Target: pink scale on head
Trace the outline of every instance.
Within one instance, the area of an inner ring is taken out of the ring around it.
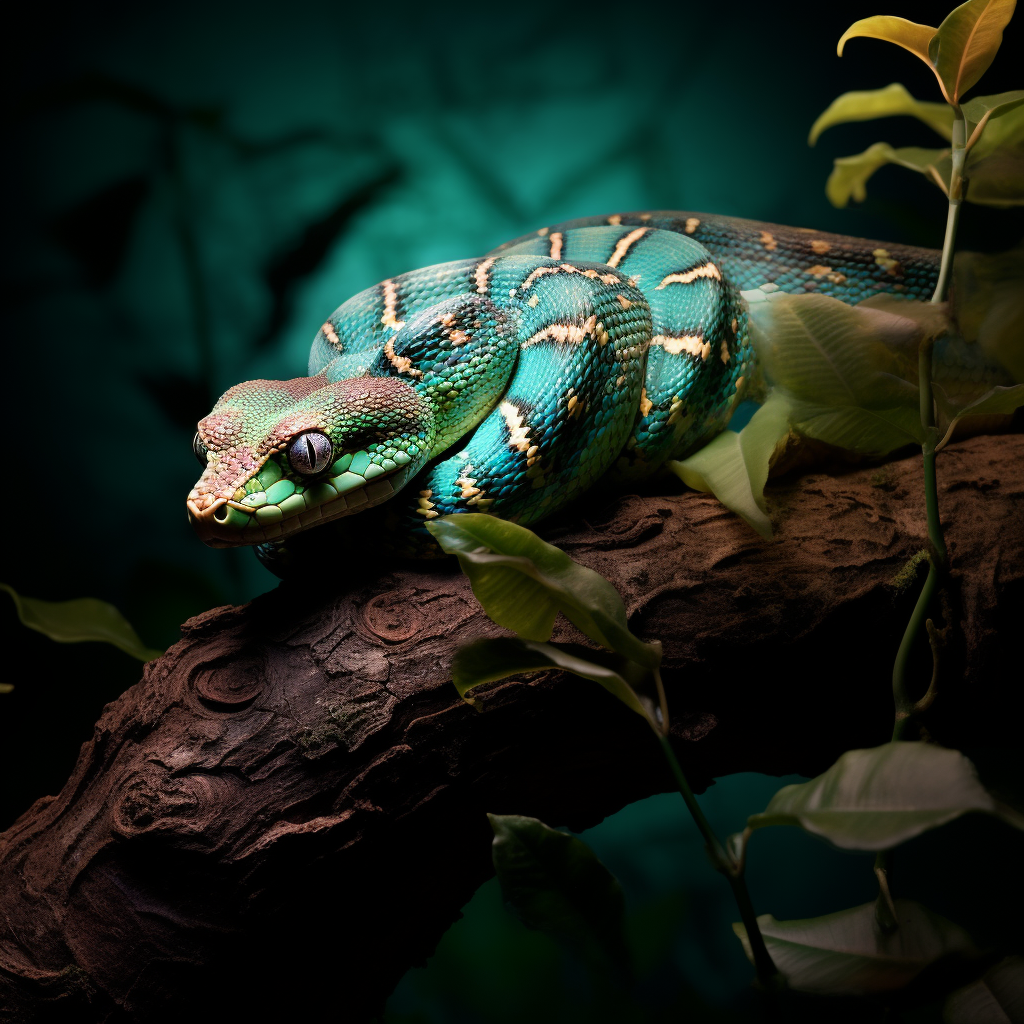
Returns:
[[[268,456],[298,432],[321,428],[322,412],[314,407],[304,407],[303,400],[325,389],[328,380],[323,376],[282,381],[260,380],[244,382],[229,389],[217,403],[213,411],[199,423],[199,433],[208,451],[208,464],[194,489],[192,500],[201,511],[220,499],[231,499],[239,488],[265,463]]]
[[[348,379],[331,383],[323,375],[283,381],[257,380],[235,385],[222,396],[211,413],[199,423],[199,434],[208,451],[206,468],[189,497],[197,514],[224,500],[231,500],[274,452],[282,451],[295,436],[311,429],[328,433],[360,420],[378,425],[382,433],[395,426],[395,418],[415,420],[433,438],[432,414],[425,400],[407,383],[392,377]],[[403,431],[413,425],[405,421]]]

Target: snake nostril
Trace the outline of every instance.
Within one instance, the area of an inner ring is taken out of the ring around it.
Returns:
[[[222,522],[226,520],[228,513],[228,507],[225,503],[215,509],[214,513],[214,517],[218,522]]]

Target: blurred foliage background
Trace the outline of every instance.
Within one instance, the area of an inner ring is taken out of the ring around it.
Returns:
[[[352,293],[410,268],[481,254],[498,243],[557,219],[642,208],[707,211],[939,247],[946,209],[942,193],[896,167],[880,171],[864,206],[835,211],[823,195],[832,160],[889,136],[894,143],[932,145],[929,129],[907,118],[845,126],[808,149],[807,129],[836,94],[901,81],[920,99],[937,99],[932,74],[910,56],[897,63],[882,45],[862,40],[838,60],[835,42],[852,20],[879,12],[877,3],[787,5],[679,3],[663,10],[598,4],[521,6],[159,1],[36,5],[2,43],[4,91],[4,413],[10,491],[0,578],[23,594],[52,600],[94,595],[120,606],[149,646],[173,644],[184,618],[220,603],[244,601],[276,584],[248,551],[212,551],[195,540],[185,520],[184,499],[198,472],[190,447],[196,423],[222,391],[240,380],[304,375],[309,342],[326,315]],[[670,795],[628,809],[586,836],[624,882],[659,1006],[743,1006],[733,994],[751,974],[731,931],[728,889],[705,864],[697,836]],[[11,603],[0,595],[4,682],[16,688],[0,698],[4,828],[37,797],[59,790],[103,705],[139,678],[139,663],[102,644],[60,646],[19,626]],[[541,1001],[587,1000],[586,978],[502,912],[493,882],[479,894],[428,970],[411,972],[391,1003],[395,1021],[516,1020]],[[803,835],[762,838],[750,883],[756,905],[781,917],[810,915],[872,899],[873,878],[863,858],[831,856]],[[736,775],[702,798],[726,833],[764,804],[779,781]],[[964,214],[960,246],[991,251],[1010,246],[1024,236],[1024,211],[971,208]],[[1018,18],[984,84],[987,94],[1013,88],[1023,32]],[[497,981],[521,988],[522,1000],[481,1015],[479,996]],[[945,12],[922,0],[902,0],[883,11],[932,24]],[[821,877],[820,900],[812,883],[787,903],[788,882]]]

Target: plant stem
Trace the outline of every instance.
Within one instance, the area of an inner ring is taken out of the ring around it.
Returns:
[[[936,469],[936,448],[938,437],[935,421],[932,381],[932,361],[933,339],[924,339],[919,347],[919,407],[924,436],[922,447],[929,553],[929,572],[910,619],[895,660],[893,675],[895,718],[892,740],[900,739],[910,719],[920,709],[907,691],[906,669],[916,639],[927,625],[929,609],[937,591],[941,574],[945,568],[948,555],[941,527],[938,504]],[[951,280],[956,234],[966,186],[964,174],[966,154],[966,122],[959,106],[954,105],[948,213],[938,278],[931,302],[936,303],[946,302]],[[928,693],[934,698],[934,675]]]
[[[669,734],[670,726],[667,698],[662,678],[660,673],[660,669],[657,666],[652,673],[655,681],[659,702],[659,706],[661,715],[660,730],[655,730],[659,737],[659,739]]]
[[[934,555],[929,556],[929,572],[912,614],[897,654],[893,672],[893,689],[895,708],[895,719],[892,737],[892,742],[900,739],[915,710],[915,701],[908,692],[906,682],[906,669],[915,640],[927,619],[927,613],[938,587],[940,573]]]
[[[779,985],[779,975],[765,944],[759,928],[743,875],[742,869],[728,853],[712,829],[687,782],[667,736],[659,734],[658,738],[684,801],[704,839],[713,866],[726,877],[732,889],[746,931],[759,983],[768,991],[774,991]]]
[[[952,127],[951,173],[948,192],[949,200],[946,229],[937,284],[931,302],[943,302],[947,299],[952,270],[955,241],[960,212],[965,192],[966,181],[964,174],[966,155],[966,122],[962,111],[958,105],[953,106],[954,119]]]
[[[875,912],[876,919],[884,934],[891,934],[899,928],[893,899],[889,890],[888,876],[890,868],[890,851],[881,851],[876,856],[874,871],[879,883],[879,895],[876,901]]]

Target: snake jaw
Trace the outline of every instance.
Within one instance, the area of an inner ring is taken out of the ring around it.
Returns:
[[[281,540],[297,532],[365,510],[390,499],[416,474],[425,462],[426,458],[413,460],[391,472],[372,475],[370,481],[360,477],[363,486],[355,486],[351,478],[357,476],[347,470],[317,481],[307,487],[296,486],[283,476],[275,484],[263,491],[255,491],[245,497],[248,503],[220,498],[201,509],[191,497],[187,503],[189,519],[198,536],[209,546],[217,548],[255,545]],[[274,494],[273,487],[281,484],[292,485],[292,490],[281,499],[286,487]]]

